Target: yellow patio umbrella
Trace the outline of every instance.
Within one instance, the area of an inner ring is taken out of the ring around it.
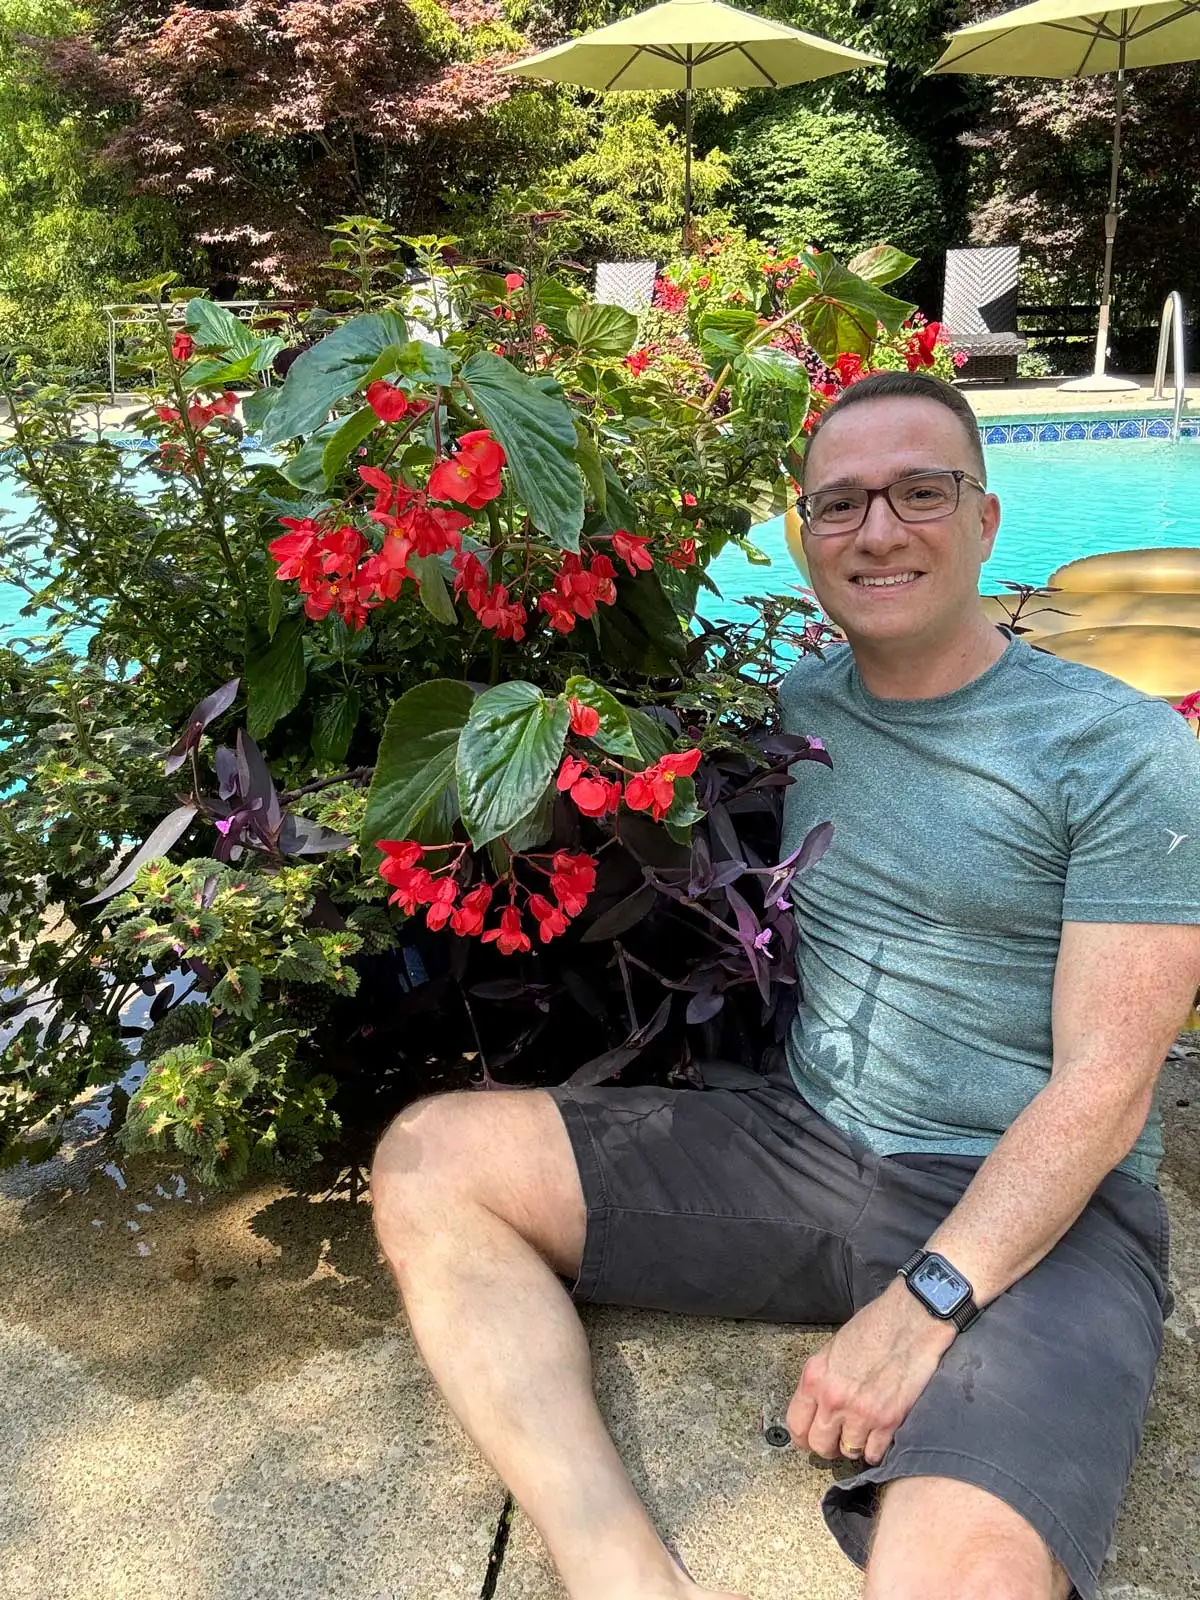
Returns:
[[[666,0],[662,4],[500,69],[504,73],[569,83],[602,91],[684,90],[685,96],[685,241],[691,210],[692,101],[694,88],[776,88],[885,63],[877,57],[712,0]]]
[[[1105,373],[1109,326],[1112,264],[1116,227],[1125,69],[1200,60],[1200,4],[1195,0],[1148,0],[1136,6],[1105,9],[1088,0],[1034,0],[987,21],[967,25],[948,36],[948,44],[932,72],[1063,78],[1116,72],[1115,115],[1108,207],[1105,218],[1105,255],[1093,374],[1060,387],[1091,391],[1136,388],[1137,384]]]

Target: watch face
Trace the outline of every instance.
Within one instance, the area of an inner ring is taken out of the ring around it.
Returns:
[[[949,1317],[970,1295],[970,1284],[942,1258],[933,1254],[911,1275],[910,1282],[940,1315]]]

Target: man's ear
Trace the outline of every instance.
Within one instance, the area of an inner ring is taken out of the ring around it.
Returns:
[[[996,495],[989,493],[982,496],[981,507],[981,559],[986,562],[991,555],[1001,518],[1000,503]]]

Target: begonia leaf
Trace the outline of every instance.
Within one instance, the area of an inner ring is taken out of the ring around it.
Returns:
[[[549,700],[535,685],[519,681],[492,686],[475,700],[458,744],[456,764],[460,810],[464,823],[476,849],[508,832],[533,811],[551,784],[561,760],[569,723],[569,709],[564,699]]]
[[[564,549],[577,551],[584,515],[584,485],[575,453],[578,442],[572,414],[560,392],[526,376],[508,362],[486,350],[470,357],[458,375],[479,417],[506,451],[507,468],[517,495],[526,506],[535,527]]]
[[[357,316],[336,328],[291,363],[277,403],[263,425],[262,440],[264,447],[307,434],[323,424],[333,405],[358,389],[365,374],[388,344],[407,342],[407,327],[396,312]]]
[[[632,731],[629,712],[610,692],[586,677],[575,675],[568,679],[563,693],[568,700],[573,698],[597,712],[600,718],[600,726],[596,733],[590,736],[591,740],[608,754],[638,760],[641,753]]]
[[[252,737],[264,738],[281,719],[295,709],[303,695],[306,681],[303,622],[296,617],[280,625],[268,649],[247,662],[245,672],[248,702],[247,724]]]
[[[425,843],[447,842],[454,817],[443,802],[448,790],[452,790],[459,739],[476,697],[468,684],[457,680],[437,679],[416,686],[391,705],[379,749],[360,835],[360,848],[369,862],[371,847],[382,838],[413,838]]]

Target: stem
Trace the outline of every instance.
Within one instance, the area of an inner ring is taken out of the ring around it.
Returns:
[[[636,1031],[639,1025],[634,1005],[630,978],[624,950],[619,941],[614,941],[614,948],[621,974],[631,1032]]]
[[[293,790],[282,793],[279,797],[281,804],[289,804],[302,797],[347,782],[360,784],[370,779],[376,769],[372,766],[362,766],[337,775],[317,780]]]

